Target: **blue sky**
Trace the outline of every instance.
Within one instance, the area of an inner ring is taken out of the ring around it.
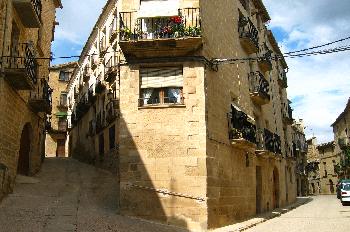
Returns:
[[[320,143],[333,140],[333,134],[330,126],[345,107],[350,91],[350,59],[349,52],[336,54],[294,59],[286,59],[289,67],[288,78],[288,97],[293,101],[294,117],[304,119],[307,137],[315,135]],[[350,7],[350,1],[338,0],[335,5],[334,0],[263,0],[272,19],[267,26],[273,31],[282,51],[286,52],[322,44],[350,36],[350,15],[348,11]],[[79,55],[104,5],[107,0],[86,0],[82,1],[62,0],[64,9],[58,10],[57,19],[60,25],[56,27],[55,38],[53,45],[53,56]],[[53,61],[54,65],[66,61],[58,59]],[[350,44],[350,40],[345,42],[333,46]]]

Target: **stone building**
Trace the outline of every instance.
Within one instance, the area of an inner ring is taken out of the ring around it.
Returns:
[[[335,145],[334,141],[317,145],[317,141],[315,137],[314,139],[308,140],[309,147],[308,154],[308,163],[306,169],[308,174],[309,188],[309,194],[315,195],[322,194],[336,194],[336,185],[338,181],[338,177],[337,168],[340,162],[340,155],[335,152]]]
[[[350,149],[349,151],[350,145],[349,139],[350,137],[350,126],[348,122],[350,121],[350,97],[349,99],[346,106],[344,110],[337,118],[335,122],[331,125],[333,128],[334,137],[335,145],[335,150],[334,152],[340,156],[340,162],[338,168],[338,173],[340,177],[341,178],[345,178],[349,179],[350,177]]]
[[[297,195],[300,196],[306,196],[308,193],[308,180],[305,169],[307,164],[307,156],[308,149],[304,131],[304,127],[303,120],[300,119],[299,121],[294,121],[292,128],[293,146],[293,155],[296,160],[296,173],[297,191]]]
[[[69,85],[68,97],[72,97],[72,110],[68,113],[71,123],[69,146],[74,157],[115,171],[120,182],[120,213],[177,225],[197,231],[220,227],[238,222],[256,214],[268,211],[294,202],[297,194],[296,161],[293,157],[292,112],[287,95],[286,64],[272,32],[266,29],[265,24],[271,19],[261,1],[227,0],[210,1],[198,0],[140,0],[108,1],[87,42]]]
[[[45,148],[45,153],[46,157],[68,157],[67,123],[68,108],[73,106],[68,104],[68,94],[67,89],[69,81],[71,78],[73,70],[77,67],[77,63],[72,62],[70,63],[55,65],[50,67],[49,84],[52,90],[52,113],[49,122],[51,126],[48,128],[46,137]]]
[[[57,0],[14,1],[0,0],[0,51],[1,55],[0,70],[0,119],[0,197],[7,193],[12,191],[16,174],[31,175],[38,171],[44,156],[46,115],[51,113],[51,90],[48,85],[49,67],[54,28],[56,24],[55,15],[56,8],[61,7],[61,2]]]

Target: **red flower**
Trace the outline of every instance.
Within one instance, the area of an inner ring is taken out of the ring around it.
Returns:
[[[181,24],[182,22],[182,18],[179,16],[173,16],[175,17],[171,17],[171,21],[176,24]]]

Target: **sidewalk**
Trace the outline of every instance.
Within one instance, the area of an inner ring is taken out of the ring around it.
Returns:
[[[296,202],[295,203],[288,206],[282,208],[276,209],[274,211],[258,215],[255,217],[243,222],[228,226],[213,230],[211,231],[214,232],[239,232],[244,231],[255,226],[273,218],[281,216],[281,215],[290,211],[294,209],[311,201],[313,199],[310,197],[298,197]]]

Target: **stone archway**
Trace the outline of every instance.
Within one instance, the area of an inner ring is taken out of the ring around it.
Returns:
[[[29,175],[30,167],[30,161],[31,141],[31,134],[32,130],[31,126],[28,122],[23,128],[20,140],[20,148],[19,152],[17,169],[17,173],[23,175]]]
[[[272,207],[275,208],[279,208],[280,189],[279,184],[279,173],[277,168],[275,167],[273,171],[273,196]]]

